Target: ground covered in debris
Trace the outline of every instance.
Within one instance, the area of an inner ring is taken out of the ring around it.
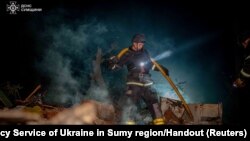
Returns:
[[[92,100],[85,100],[69,108],[61,107],[56,107],[47,105],[40,103],[34,103],[31,105],[18,105],[12,108],[4,108],[0,110],[0,124],[16,124],[41,125],[45,124],[78,125],[114,125],[127,124],[122,121],[122,113],[119,108],[113,105]],[[161,98],[161,107],[164,117],[166,124],[177,125],[192,125],[190,124],[217,125],[222,124],[222,104],[188,104],[195,119],[191,121],[181,101],[176,100],[167,98]],[[136,123],[141,125],[150,124],[152,120],[147,110],[141,110],[138,114],[136,121]]]

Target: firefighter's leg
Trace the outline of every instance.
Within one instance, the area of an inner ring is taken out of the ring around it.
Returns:
[[[139,99],[139,95],[137,94],[139,91],[139,90],[138,86],[128,85],[125,93],[126,97],[125,95],[125,104],[123,108],[123,110],[122,121],[126,123],[124,124],[135,124],[135,117],[137,113],[137,104],[139,103],[137,103]]]
[[[144,90],[143,98],[148,107],[149,110],[152,116],[153,120],[153,124],[157,125],[161,125],[165,123],[164,120],[160,106],[159,102],[158,101],[157,94],[155,89],[151,87],[145,87],[145,92]]]

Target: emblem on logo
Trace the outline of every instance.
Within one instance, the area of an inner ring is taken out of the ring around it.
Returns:
[[[10,4],[7,4],[7,10],[8,12],[9,10],[10,14],[15,14],[17,13],[15,12],[20,10],[20,5],[15,2],[17,1],[10,1]]]

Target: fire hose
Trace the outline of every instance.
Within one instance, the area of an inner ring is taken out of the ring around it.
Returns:
[[[173,82],[171,78],[167,75],[159,64],[151,58],[152,63],[154,64],[157,69],[158,67],[158,69],[164,77],[169,83],[174,90],[177,95],[182,102],[183,105],[189,116],[192,121],[194,120],[193,115],[189,107],[181,94],[176,86]]]

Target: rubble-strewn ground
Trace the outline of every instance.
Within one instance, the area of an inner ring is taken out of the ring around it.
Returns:
[[[70,108],[56,107],[50,106],[36,105],[28,107],[29,106],[17,106],[14,108],[9,109],[7,108],[0,110],[0,124],[57,124],[84,125],[88,124],[95,125],[100,125],[121,124],[119,117],[121,112],[112,105],[92,100],[86,100]],[[161,107],[163,114],[165,118],[166,124],[172,124],[179,125],[183,124],[187,125],[192,124],[211,124],[215,125],[222,124],[222,104],[188,104],[191,110],[194,117],[194,121],[191,121],[188,115],[180,101],[166,98],[161,98]]]
[[[32,107],[22,106],[18,106],[12,109],[7,109],[0,110],[0,123],[3,124],[72,124],[96,124],[100,125],[107,124],[116,124],[115,110],[113,106],[95,101],[90,100],[88,101],[84,101],[79,104],[74,106],[70,108],[65,108],[53,107],[47,108],[40,106],[37,105]]]

